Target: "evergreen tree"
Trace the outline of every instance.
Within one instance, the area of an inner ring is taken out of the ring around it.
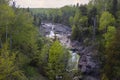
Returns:
[[[60,41],[55,41],[50,48],[48,58],[48,75],[50,80],[56,80],[56,76],[62,75],[62,77],[66,69],[67,65],[68,56],[69,56],[68,52],[66,52],[64,48],[63,48],[59,42]]]
[[[17,53],[15,52],[10,52],[12,51],[8,50],[8,46],[6,43],[1,50],[0,48],[0,80],[27,80],[26,76],[24,75],[22,70],[20,70],[18,66],[16,64],[16,57]]]
[[[99,24],[100,22],[99,30],[106,31],[108,26],[114,26],[115,22],[115,17],[114,19],[113,15],[108,12],[103,12],[101,16],[100,20]]]
[[[110,44],[112,40],[113,41],[115,33],[116,33],[116,28],[113,26],[109,26],[106,33],[103,35],[105,39],[105,45],[106,49]]]
[[[74,25],[72,27],[72,31],[71,40],[79,40],[77,39],[81,36],[79,36],[80,32],[79,33],[79,28]]]

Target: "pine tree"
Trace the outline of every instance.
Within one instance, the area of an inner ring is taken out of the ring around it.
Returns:
[[[67,53],[64,48],[63,48],[59,42],[60,41],[55,41],[50,48],[48,58],[48,69],[47,67],[48,71],[48,75],[50,80],[55,80],[56,76],[63,75],[63,73],[64,73],[67,66],[65,65],[67,65],[67,61],[69,56],[69,54],[67,54]]]

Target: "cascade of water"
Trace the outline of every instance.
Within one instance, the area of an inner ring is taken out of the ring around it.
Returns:
[[[69,51],[71,56],[69,60],[68,67],[70,71],[74,70],[78,70],[78,66],[79,56],[76,52],[70,51]]]
[[[56,37],[55,36],[54,29],[54,25],[53,26],[52,24],[48,26],[52,26],[51,29],[49,36],[48,34],[47,37],[52,38]]]

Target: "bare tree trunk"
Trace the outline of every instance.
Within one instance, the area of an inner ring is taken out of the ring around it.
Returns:
[[[10,35],[10,49],[12,49],[12,35]]]
[[[95,16],[93,19],[93,33],[92,38],[93,44],[95,42],[96,38],[96,21],[97,23],[96,18]]]
[[[7,44],[8,34],[8,28],[7,30],[8,26],[6,26],[6,42]]]

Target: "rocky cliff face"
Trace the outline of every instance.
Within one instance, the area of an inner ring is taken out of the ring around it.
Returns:
[[[87,46],[89,47],[83,46],[77,42],[75,42],[77,43],[73,45],[73,49],[74,48],[80,56],[79,63],[78,61],[78,66],[79,70],[82,74],[83,75],[82,80],[100,80],[100,60],[99,59],[97,50],[95,46]],[[78,45],[76,46],[74,46],[74,45]]]

